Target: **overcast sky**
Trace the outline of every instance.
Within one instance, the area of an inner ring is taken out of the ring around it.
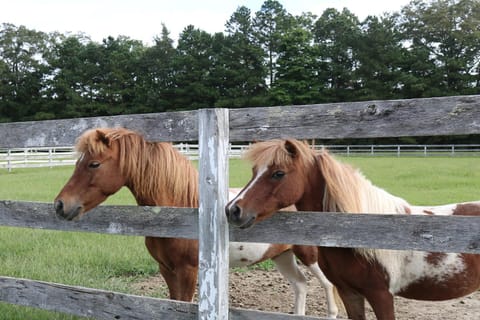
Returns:
[[[161,33],[161,23],[165,24],[169,30],[171,38],[176,39],[185,27],[190,24],[209,33],[223,32],[225,23],[236,9],[243,5],[247,7],[254,13],[261,8],[263,0],[160,0],[11,0],[2,2],[0,12],[0,23],[11,23],[17,26],[23,25],[30,29],[46,32],[74,33],[83,32],[88,35],[95,41],[100,41],[108,36],[115,36],[122,35],[151,44],[153,38]],[[333,7],[340,10],[345,7],[354,13],[362,20],[368,15],[380,15],[385,12],[399,11],[404,5],[408,4],[411,0],[280,0],[280,2],[289,13],[297,15],[307,11],[319,16],[327,7]]]

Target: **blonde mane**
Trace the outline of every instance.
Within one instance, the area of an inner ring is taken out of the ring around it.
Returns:
[[[76,148],[78,152],[91,154],[95,156],[103,153],[114,144],[118,145],[120,173],[125,176],[135,190],[139,198],[155,201],[160,193],[168,193],[171,203],[161,205],[169,205],[183,207],[198,207],[198,173],[189,160],[177,151],[170,143],[146,141],[142,136],[135,132],[122,128],[100,128],[87,131],[77,140]],[[99,139],[99,134],[104,134],[105,140]]]
[[[292,165],[294,161],[289,150],[285,146],[285,140],[277,139],[255,143],[249,146],[249,148],[243,153],[243,158],[247,160],[253,164],[253,166],[273,165],[288,166]],[[289,140],[296,148],[298,155],[296,158],[301,158],[309,164],[314,164],[314,156],[310,156],[315,152],[309,148],[307,144],[296,140]]]

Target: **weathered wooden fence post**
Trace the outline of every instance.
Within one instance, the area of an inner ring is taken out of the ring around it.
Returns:
[[[199,319],[206,320],[227,320],[229,307],[228,300],[228,250],[229,240],[228,225],[224,211],[224,207],[227,201],[228,173],[229,114],[227,109],[204,109],[199,111],[199,192],[200,196],[199,215]]]

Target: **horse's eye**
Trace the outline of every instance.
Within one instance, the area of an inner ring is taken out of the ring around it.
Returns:
[[[285,172],[281,171],[276,171],[271,175],[272,179],[277,180],[279,180],[285,176]]]
[[[88,167],[92,169],[95,169],[99,167],[101,163],[97,161],[92,161],[94,162],[89,163]]]

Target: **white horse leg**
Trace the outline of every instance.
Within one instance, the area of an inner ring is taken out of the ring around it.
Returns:
[[[338,307],[335,300],[334,287],[332,283],[328,280],[319,267],[318,263],[315,263],[308,266],[307,267],[317,279],[318,278],[325,291],[326,296],[327,308],[327,315],[329,318],[336,319],[338,314]]]
[[[307,280],[306,278],[299,268],[292,250],[288,250],[272,259],[276,266],[279,272],[289,281],[292,286],[294,290],[295,296],[295,301],[294,314],[305,315],[305,311],[307,288]]]

